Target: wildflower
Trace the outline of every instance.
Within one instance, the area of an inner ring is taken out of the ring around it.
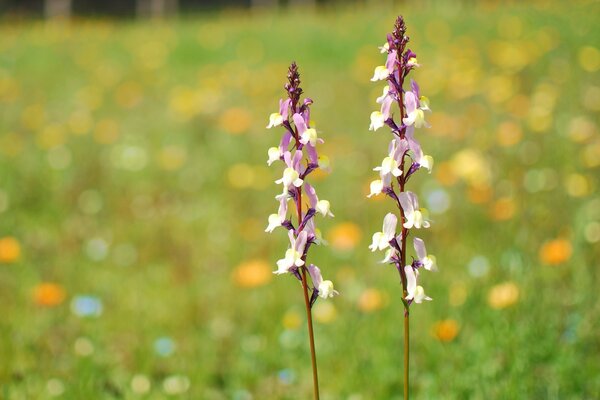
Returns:
[[[370,194],[366,197],[371,197],[375,195],[377,195],[381,193],[384,187],[383,181],[381,180],[375,180],[370,183]]]
[[[285,115],[287,117],[290,104],[290,99],[282,100],[281,98],[280,103],[280,108],[278,113],[274,113],[270,114],[269,119],[269,123],[266,128],[269,129],[283,124]]]
[[[333,283],[329,280],[323,280],[321,274],[320,270],[315,264],[310,264],[308,268],[313,284],[317,290],[318,296],[325,299],[330,298],[340,293],[334,289]]]
[[[269,215],[268,220],[268,225],[265,231],[270,233],[277,227],[282,225],[286,218],[288,208],[287,204],[290,197],[286,194],[282,194],[279,198],[280,204],[277,214],[273,214]]]
[[[310,207],[314,209],[318,212],[324,216],[334,217],[333,213],[330,210],[330,202],[326,200],[319,200],[316,193],[315,189],[310,185],[306,183],[305,189],[310,203]]]
[[[392,263],[400,275],[405,307],[404,320],[405,332],[409,331],[409,309],[411,304],[431,300],[417,281],[420,268],[433,271],[436,267],[434,257],[427,254],[424,242],[416,237],[413,242],[417,257],[411,265],[407,265],[407,238],[411,228],[426,228],[430,225],[426,217],[426,210],[419,208],[417,196],[406,189],[409,178],[421,168],[431,171],[433,164],[433,157],[425,155],[414,133],[416,129],[429,126],[425,119],[425,112],[430,111],[429,100],[420,94],[420,89],[416,81],[411,81],[410,90],[405,88],[405,80],[412,70],[420,66],[415,53],[407,47],[409,40],[403,18],[399,16],[396,20],[393,31],[387,35],[387,43],[379,49],[387,55],[385,66],[377,66],[371,81],[387,80],[387,84],[382,93],[376,100],[381,106],[380,110],[371,113],[369,129],[374,131],[387,125],[394,136],[388,147],[388,153],[380,165],[373,169],[379,172],[379,179],[371,181],[369,198],[382,192],[395,201],[402,219],[399,234],[396,233],[397,217],[391,213],[386,215],[382,232],[374,233],[370,247],[371,251],[386,250],[382,263]],[[395,121],[390,108],[396,104],[398,105],[401,122]],[[404,362],[408,365],[409,344],[408,335],[405,335]],[[408,399],[408,371],[406,371],[404,396]]]
[[[437,269],[435,256],[427,254],[425,244],[423,240],[419,238],[413,238],[413,244],[418,258],[418,262],[427,270],[435,270]]]
[[[415,94],[411,91],[407,91],[405,94],[405,104],[407,115],[408,116],[403,119],[403,123],[408,126],[414,125],[416,129],[417,128],[425,127],[429,128],[430,126],[425,120],[424,109],[418,106],[418,99]]]
[[[280,159],[282,155],[281,151],[279,147],[270,147],[268,150],[268,158],[269,156],[267,163],[270,167],[273,162],[274,162]]]
[[[278,270],[273,272],[276,274],[281,274],[289,272],[291,268],[304,266],[305,262],[302,258],[307,240],[307,231],[301,231],[297,238],[296,238],[291,230],[287,233],[290,239],[291,247],[286,252],[284,258],[277,261]]]
[[[389,213],[384,217],[383,227],[381,232],[376,232],[372,237],[372,243],[369,247],[373,252],[377,250],[382,250],[389,247],[389,243],[395,236],[395,231],[397,223],[397,218],[393,213]]]
[[[403,225],[405,228],[409,229],[413,227],[419,229],[422,227],[427,228],[431,225],[425,218],[423,214],[427,210],[419,208],[417,196],[412,192],[408,191],[406,192],[401,192],[398,196],[401,205],[403,210],[406,221]]]
[[[282,183],[285,189],[289,189],[292,185],[296,187],[300,187],[304,180],[299,178],[300,174],[299,170],[300,168],[299,163],[302,157],[302,152],[297,149],[292,159],[290,152],[288,151],[283,154],[285,162],[287,166],[284,171],[281,179],[274,181],[279,184]]]
[[[387,79],[389,75],[388,68],[385,67],[387,66],[379,66],[375,68],[373,78],[372,76],[371,81],[387,80],[385,79]]]
[[[307,266],[308,251],[312,245],[326,244],[319,230],[315,225],[315,214],[333,217],[330,201],[319,199],[314,188],[305,180],[314,171],[320,169],[329,171],[330,165],[329,158],[318,155],[317,146],[324,142],[318,135],[313,123],[311,128],[310,107],[314,101],[310,98],[301,99],[302,91],[297,65],[292,63],[288,72],[288,82],[284,87],[287,93],[287,99],[281,100],[279,113],[271,114],[267,128],[282,126],[284,130],[278,147],[273,147],[268,150],[268,166],[279,159],[283,159],[285,167],[281,178],[274,182],[283,186],[282,192],[275,197],[280,203],[278,213],[269,215],[266,232],[272,232],[278,225],[287,228],[290,245],[283,258],[277,261],[277,270],[273,272],[279,275],[288,273],[301,281],[303,289],[309,327],[309,336],[313,371],[316,377],[316,361],[312,323],[312,307],[318,297],[328,298],[338,294],[330,280],[323,280],[319,268],[313,265]],[[288,218],[288,202],[291,198],[295,204],[292,209],[297,221],[292,222],[292,218]],[[304,211],[303,193],[308,199],[310,207]],[[315,392],[318,396],[318,386],[315,385]],[[312,282],[312,288],[308,281],[309,275]]]
[[[410,301],[411,300],[418,304],[422,303],[424,300],[431,301],[432,299],[425,294],[423,287],[417,285],[417,273],[412,266],[408,265],[404,268],[405,272],[407,281],[407,291],[408,293],[405,299]]]

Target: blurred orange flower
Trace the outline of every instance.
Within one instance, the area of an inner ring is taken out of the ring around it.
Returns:
[[[383,308],[384,304],[384,297],[380,291],[373,288],[369,288],[364,291],[360,296],[358,300],[358,307],[361,311],[366,312],[373,312]]]
[[[247,288],[258,287],[267,284],[272,278],[272,269],[266,261],[262,260],[252,260],[239,264],[233,272],[233,280],[237,286]]]
[[[443,342],[449,342],[455,339],[459,331],[459,326],[458,322],[452,319],[442,320],[435,323],[432,330],[432,333],[434,337]]]
[[[511,219],[514,215],[516,211],[517,207],[515,202],[513,198],[508,197],[504,197],[497,200],[492,206],[490,210],[491,218],[498,221],[507,220]]]
[[[492,308],[497,309],[502,309],[510,306],[514,304],[518,301],[519,297],[519,288],[515,283],[511,282],[506,282],[501,284],[496,285],[491,288],[488,294],[488,303]]]
[[[344,222],[333,227],[329,233],[328,239],[332,247],[339,250],[350,250],[354,248],[359,242],[361,238],[362,234],[361,230],[356,224],[348,222]]]
[[[20,258],[21,252],[21,248],[18,240],[13,237],[5,237],[0,239],[0,263],[12,263],[16,261]]]
[[[228,133],[235,135],[241,134],[246,132],[250,127],[252,123],[252,117],[250,113],[246,110],[242,108],[231,108],[224,111],[221,115],[219,119],[219,125],[221,129]]]
[[[555,265],[560,264],[570,259],[572,252],[572,245],[568,240],[564,239],[555,239],[547,242],[543,244],[539,251],[539,258],[542,263],[551,265]]]
[[[52,307],[60,305],[64,300],[66,296],[65,290],[61,286],[57,284],[51,283],[43,283],[36,286],[33,291],[33,300],[35,304],[46,307]]]

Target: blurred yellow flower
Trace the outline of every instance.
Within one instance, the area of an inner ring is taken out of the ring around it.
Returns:
[[[384,307],[385,303],[385,299],[382,293],[378,290],[374,288],[368,288],[361,294],[358,300],[358,308],[362,311],[367,313],[376,311]]]
[[[110,119],[103,119],[97,123],[94,132],[94,138],[98,143],[105,144],[111,144],[117,141],[120,134],[119,127],[118,123],[114,120]]]
[[[21,253],[21,248],[19,242],[13,237],[4,237],[0,239],[0,263],[12,263],[19,260]]]
[[[467,296],[467,288],[465,284],[460,282],[452,284],[450,288],[449,295],[449,304],[456,307],[463,305],[465,303]]]
[[[517,91],[517,86],[516,77],[512,75],[499,75],[490,77],[487,82],[487,87],[485,93],[488,99],[491,103],[496,104],[501,103],[509,99],[515,95]]]
[[[437,181],[441,184],[445,186],[450,186],[454,185],[457,181],[458,177],[454,174],[453,169],[450,163],[446,161],[439,163],[435,171],[435,177]]]
[[[480,151],[472,148],[467,148],[460,151],[453,156],[451,163],[454,174],[459,176],[473,186],[488,186],[491,181],[491,169],[489,163]]]
[[[186,122],[196,115],[201,110],[201,100],[199,94],[190,88],[181,86],[177,86],[171,90],[169,101],[169,109],[179,121]]]
[[[433,326],[432,333],[434,337],[443,342],[449,342],[455,339],[459,332],[459,326],[458,322],[452,319],[437,321]]]
[[[231,166],[228,171],[228,179],[231,187],[238,189],[242,189],[251,187],[255,181],[255,172],[253,168],[249,165],[244,163],[239,163]]]
[[[186,161],[187,157],[187,153],[186,149],[180,146],[175,145],[171,145],[165,147],[161,149],[158,155],[158,163],[161,168],[168,171],[174,171],[179,169],[183,166]]]
[[[235,268],[233,272],[233,279],[235,284],[240,287],[249,288],[262,286],[271,281],[273,275],[272,273],[272,269],[268,263],[263,260],[256,259],[248,261],[242,263]]]
[[[488,202],[491,200],[493,193],[491,186],[470,186],[467,192],[467,196],[470,202],[474,204],[483,204]]]
[[[497,140],[498,144],[504,147],[510,147],[520,142],[522,138],[523,134],[522,129],[520,125],[514,122],[507,121],[500,124],[498,128],[497,136]]]
[[[495,201],[492,205],[490,209],[490,214],[491,218],[497,221],[508,220],[512,218],[515,214],[517,210],[517,206],[515,200],[510,197],[504,197]]]
[[[15,100],[19,97],[20,93],[20,87],[18,82],[9,76],[0,76],[0,101],[6,102],[10,102]]]
[[[82,110],[75,110],[70,116],[68,121],[68,125],[72,133],[78,135],[82,135],[88,133],[92,127],[93,123],[93,120],[89,112]]]
[[[336,319],[337,315],[337,310],[333,302],[327,301],[318,301],[315,305],[313,309],[313,313],[315,320],[319,322],[324,324],[329,323]]]
[[[585,116],[577,116],[570,121],[569,125],[568,132],[570,139],[577,143],[581,143],[585,142],[593,137],[597,135],[598,131],[596,125],[593,120]]]
[[[288,311],[284,314],[282,322],[285,329],[290,330],[295,330],[299,328],[301,326],[302,320],[301,316],[295,311]]]
[[[21,116],[21,120],[22,126],[32,131],[35,131],[41,128],[45,122],[46,116],[45,107],[41,104],[33,104],[28,106],[22,111]]]
[[[53,307],[61,304],[64,300],[66,296],[65,290],[60,285],[53,283],[43,283],[36,286],[33,290],[33,300],[35,304],[46,307]]]
[[[570,196],[575,197],[582,197],[587,196],[590,192],[590,184],[587,178],[583,175],[573,173],[575,174],[570,174],[566,177],[565,184],[566,191]]]
[[[504,282],[506,283],[499,284],[492,287],[488,293],[488,303],[492,308],[497,309],[501,309],[506,308],[514,304],[518,301],[519,297],[519,288],[515,283],[511,282]]]
[[[560,239],[560,238],[545,242],[541,247],[539,251],[539,258],[542,263],[551,265],[555,265],[563,263],[569,260],[572,254],[572,246],[570,242],[566,239]]]
[[[578,57],[580,65],[582,69],[588,72],[597,72],[600,68],[600,51],[596,48],[592,46],[584,46],[579,50]]]
[[[362,233],[358,225],[350,222],[344,222],[346,223],[341,223],[334,226],[329,233],[328,240],[332,247],[338,250],[351,250],[359,243]]]
[[[590,144],[583,149],[582,153],[582,157],[586,167],[591,168],[595,167],[600,166],[600,140]]]
[[[250,127],[252,123],[252,117],[250,113],[246,110],[242,108],[231,108],[224,111],[221,115],[219,119],[219,127],[228,133],[235,135],[245,133]]]
[[[39,147],[46,150],[60,145],[64,144],[66,139],[66,133],[64,127],[61,125],[55,124],[51,124],[43,127],[36,137],[36,142]]]
[[[133,82],[125,82],[116,88],[115,95],[115,99],[116,103],[123,108],[132,108],[139,104],[142,98],[142,88],[139,83]]]

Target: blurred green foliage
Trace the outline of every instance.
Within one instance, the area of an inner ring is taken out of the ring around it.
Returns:
[[[266,149],[279,141],[279,133],[263,129],[282,96],[288,62],[299,62],[305,94],[314,99],[313,114],[334,170],[313,180],[321,198],[330,199],[336,218],[317,221],[330,246],[314,248],[310,255],[342,295],[315,305],[317,351],[323,399],[399,399],[402,385],[402,307],[397,273],[366,248],[393,202],[365,199],[374,168],[385,155],[389,133],[368,131],[369,117],[382,86],[369,81],[374,67],[384,62],[376,47],[382,45],[397,13],[405,15],[413,48],[422,66],[415,74],[423,93],[431,99],[430,130],[420,133],[424,149],[437,160],[432,174],[418,173],[409,184],[430,210],[434,225],[423,236],[441,269],[422,278],[432,302],[412,308],[411,380],[414,399],[591,399],[600,397],[600,303],[597,298],[600,231],[599,169],[600,53],[599,8],[596,2],[464,6],[437,1],[426,5],[354,7],[316,12],[211,14],[166,21],[113,22],[100,20],[2,23],[0,34],[0,397],[8,399],[182,398],[197,399],[307,399],[311,392],[309,357],[301,288],[291,276],[273,278],[274,262],[284,254],[287,239],[282,229],[265,235],[266,217],[276,209],[278,168],[266,168]]]

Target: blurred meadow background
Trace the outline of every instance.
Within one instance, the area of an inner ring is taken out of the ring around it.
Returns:
[[[367,200],[368,186],[387,149],[390,133],[367,131],[382,85],[370,82],[374,67],[385,62],[378,50],[398,13],[406,17],[412,47],[422,66],[414,76],[431,102],[430,129],[420,133],[424,149],[437,160],[431,175],[421,172],[409,182],[431,214],[433,227],[422,234],[439,263],[439,273],[424,275],[423,284],[434,301],[412,307],[411,380],[414,399],[600,399],[600,315],[598,258],[600,254],[600,120],[600,7],[598,2],[413,2],[342,3],[326,6],[269,9],[227,8],[163,19],[122,19],[74,17],[67,21],[3,16],[0,26],[0,399],[308,399],[312,390],[306,327],[301,287],[292,276],[275,277],[271,272],[288,245],[284,230],[265,235],[268,214],[276,211],[280,167],[266,168],[266,150],[279,142],[280,133],[265,129],[269,113],[277,111],[290,60],[298,61],[305,94],[315,100],[312,117],[326,142],[321,149],[332,161],[332,173],[310,175],[320,197],[330,199],[335,218],[316,220],[330,246],[315,247],[310,256],[342,294],[331,300],[319,300],[314,308],[317,353],[323,399],[399,399],[402,391],[402,304],[397,272],[366,248],[394,203],[381,197]]]

